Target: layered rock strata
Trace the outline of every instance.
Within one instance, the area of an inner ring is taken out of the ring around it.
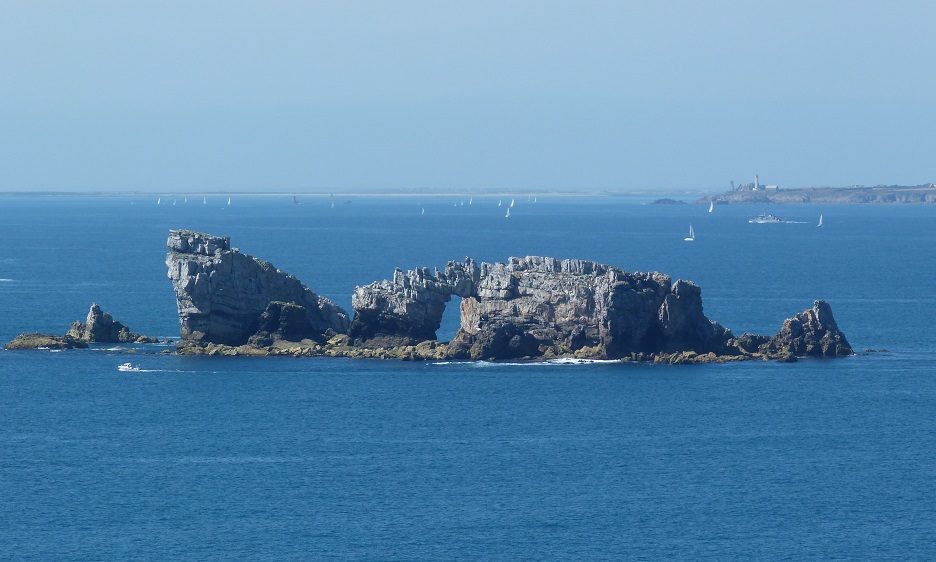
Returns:
[[[230,239],[187,230],[172,230],[167,241],[168,253],[166,260],[168,275],[176,294],[182,339],[241,346],[260,331],[269,334],[289,333],[291,338],[324,340],[333,335],[347,332],[349,324],[347,314],[329,299],[316,295],[297,279],[266,262],[242,253],[230,247]],[[269,309],[272,303],[287,303],[288,311],[283,307]],[[289,326],[272,326],[282,321]]]

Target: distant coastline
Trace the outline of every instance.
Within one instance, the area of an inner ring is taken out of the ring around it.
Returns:
[[[783,188],[751,190],[747,189],[734,190],[715,196],[705,196],[698,199],[697,203],[707,203],[714,200],[715,204],[732,204],[755,203],[780,204],[927,204],[936,203],[936,183],[914,186],[835,187],[805,188]]]

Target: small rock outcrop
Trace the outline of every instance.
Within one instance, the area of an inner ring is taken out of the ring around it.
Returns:
[[[154,339],[131,332],[128,328],[118,321],[114,320],[112,316],[102,310],[98,304],[93,303],[84,322],[77,321],[72,324],[66,335],[80,341],[95,343],[153,343]]]
[[[256,333],[260,338],[285,335],[323,340],[336,334],[346,333],[349,326],[347,314],[333,302],[312,292],[296,278],[281,271],[269,263],[244,254],[230,246],[230,239],[187,230],[171,230],[167,243],[168,251],[166,262],[170,279],[176,294],[182,340],[187,340],[238,346],[246,343]]]
[[[27,333],[18,335],[10,342],[4,345],[4,349],[11,350],[38,349],[60,350],[64,349],[87,348],[87,343],[69,336],[58,336],[36,333]]]
[[[64,336],[36,333],[21,334],[3,347],[7,349],[62,349],[87,348],[89,343],[158,343],[157,339],[133,333],[124,325],[102,310],[99,305],[93,303],[84,322],[79,321],[73,322]]]
[[[812,307],[786,320],[778,333],[772,337],[745,334],[731,343],[745,352],[763,354],[774,358],[793,357],[823,357],[827,358],[848,356],[854,353],[844,334],[839,329],[828,303],[817,299]]]

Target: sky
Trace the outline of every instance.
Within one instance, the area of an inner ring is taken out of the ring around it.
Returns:
[[[721,190],[759,174],[762,182],[790,186],[916,184],[936,182],[936,42],[932,35],[936,2],[800,1],[459,1],[111,0],[5,0],[0,3],[0,191],[180,191],[572,190]]]

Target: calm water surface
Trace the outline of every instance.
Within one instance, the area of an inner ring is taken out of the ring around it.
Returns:
[[[775,332],[785,317],[826,298],[854,347],[889,350],[840,360],[700,366],[443,364],[315,359],[184,358],[144,352],[134,358],[146,371],[120,374],[115,366],[128,358],[112,351],[0,352],[0,557],[56,559],[311,559],[375,559],[868,558],[933,559],[936,522],[936,359],[932,309],[936,301],[936,209],[916,206],[823,207],[789,206],[767,209],[802,224],[748,225],[746,219],[764,210],[752,207],[646,206],[632,199],[519,197],[508,221],[489,196],[455,208],[451,198],[337,199],[333,210],[327,198],[260,198],[216,197],[155,205],[154,198],[0,197],[0,340],[28,330],[62,332],[95,301],[139,333],[177,335],[174,297],[164,269],[165,238],[170,227],[188,227],[231,236],[233,245],[276,264],[348,309],[353,286],[391,276],[394,267],[443,266],[448,259],[502,260],[514,254],[590,258],[634,270],[658,270],[702,284],[706,314],[737,331]],[[452,303],[439,336],[448,337],[457,327],[457,306]],[[691,222],[697,233],[695,244],[681,241]],[[821,209],[827,226],[813,226]]]

